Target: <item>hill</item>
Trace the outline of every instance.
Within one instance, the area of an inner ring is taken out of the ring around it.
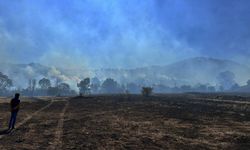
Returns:
[[[202,57],[198,57],[194,58],[188,59],[171,64],[163,66],[154,66],[132,69],[104,69],[98,71],[97,76],[100,74],[100,77],[105,76],[109,76],[121,81],[121,82],[126,81],[132,81],[140,82],[146,84],[166,84],[170,85],[179,84],[192,84],[205,83],[216,84],[216,79],[219,73],[226,71],[232,71],[235,75],[235,79],[237,83],[244,84],[250,77],[250,69],[248,67],[233,61]]]
[[[74,86],[81,79],[87,77],[97,77],[102,80],[103,80],[109,77],[113,78],[121,83],[125,83],[134,82],[141,85],[164,84],[170,86],[180,85],[187,84],[194,85],[200,83],[205,84],[209,83],[210,84],[215,85],[217,81],[216,79],[219,73],[226,71],[232,71],[235,75],[235,81],[240,84],[244,84],[250,77],[250,69],[246,66],[233,61],[202,57],[193,58],[184,60],[178,62],[163,66],[152,66],[139,68],[129,69],[109,69],[87,70],[81,69],[77,70],[73,70],[69,68],[64,68],[62,69],[54,67],[49,67],[38,63],[22,64],[10,64],[4,63],[0,65],[0,71],[7,75],[14,80],[14,84],[20,87],[27,87],[28,79],[40,79],[44,77],[55,79],[59,79],[68,83]]]

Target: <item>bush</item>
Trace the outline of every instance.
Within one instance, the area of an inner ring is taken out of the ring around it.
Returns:
[[[147,97],[151,95],[153,91],[153,88],[149,87],[142,87],[142,95]]]

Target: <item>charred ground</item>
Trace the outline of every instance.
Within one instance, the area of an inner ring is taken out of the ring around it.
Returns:
[[[19,114],[17,129],[9,134],[4,134],[0,135],[0,148],[3,149],[250,149],[250,99],[246,97],[227,95],[191,94],[171,94],[147,97],[143,97],[138,95],[107,95],[87,97],[64,98],[66,97],[56,98],[51,97],[27,101],[22,103],[22,108]],[[0,104],[0,126],[2,131],[7,127],[8,117],[8,104],[4,102]]]

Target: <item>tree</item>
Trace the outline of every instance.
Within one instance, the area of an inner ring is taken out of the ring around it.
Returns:
[[[142,95],[147,97],[151,95],[153,91],[153,88],[149,87],[142,87]]]
[[[102,87],[102,91],[105,93],[117,93],[121,92],[120,87],[119,89],[119,84],[113,79],[111,78],[107,78],[103,83],[101,87]]]
[[[58,87],[59,93],[63,94],[61,95],[65,95],[69,94],[70,90],[70,88],[69,84],[65,83],[61,83],[56,87]]]
[[[70,88],[69,84],[65,83],[60,83],[58,86],[59,89],[63,91],[69,91],[70,89]]]
[[[51,83],[49,79],[44,78],[40,80],[39,83],[40,87],[45,90],[47,90],[50,86],[51,88]]]
[[[0,72],[0,90],[3,91],[1,90],[6,90],[6,88],[11,87],[13,84],[11,78],[10,80],[8,76],[3,74],[3,73]]]
[[[81,82],[77,84],[78,89],[79,87],[80,94],[82,94],[86,95],[90,94],[90,78],[85,78],[85,79],[81,81]]]

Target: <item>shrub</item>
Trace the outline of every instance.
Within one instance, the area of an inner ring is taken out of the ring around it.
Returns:
[[[142,95],[147,97],[151,95],[153,91],[153,88],[149,87],[142,87]]]

